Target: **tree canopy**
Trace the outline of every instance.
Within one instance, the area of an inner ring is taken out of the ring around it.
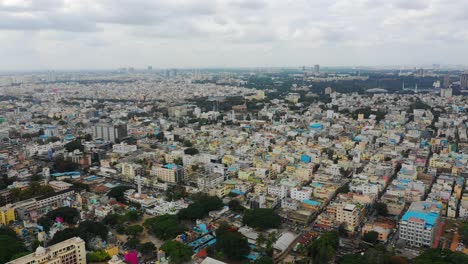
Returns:
[[[17,237],[16,233],[12,229],[4,227],[0,227],[0,263],[5,263],[16,258],[20,257],[23,252],[28,252],[23,242]]]
[[[174,238],[178,235],[186,230],[186,227],[181,224],[176,216],[172,215],[160,215],[162,216],[157,216],[153,218],[146,219],[143,225],[145,227],[158,238],[165,240]]]
[[[272,209],[262,208],[258,208],[260,209],[246,210],[244,213],[243,219],[243,223],[251,227],[256,228],[266,229],[271,228],[276,228],[280,226],[281,220],[279,215]]]
[[[179,211],[178,216],[181,219],[185,219],[192,220],[201,219],[207,216],[210,211],[216,210],[220,210],[224,206],[222,201],[219,197],[215,196],[211,196],[204,194],[198,194],[193,197],[194,203],[190,204],[188,207],[183,209]]]
[[[106,251],[102,249],[99,249],[97,250],[87,254],[86,258],[87,260],[87,262],[104,262],[110,259],[111,257]]]
[[[459,252],[453,252],[449,250],[445,249],[444,250],[440,249],[429,249],[424,252],[414,259],[412,263],[417,264],[453,264],[468,263],[468,256],[463,253]]]
[[[363,240],[369,243],[375,244],[378,240],[378,238],[379,234],[377,232],[373,231],[370,231],[366,233],[363,236]]]
[[[72,224],[76,224],[79,219],[80,219],[80,215],[79,211],[75,208],[71,207],[61,207],[46,213],[46,217],[53,221],[58,217],[62,218],[66,223]]]
[[[190,260],[193,253],[191,248],[188,246],[182,243],[176,241],[171,240],[167,241],[161,246],[161,250],[163,250],[171,259],[171,263],[175,263],[178,264],[182,263],[187,262]]]
[[[309,251],[308,255],[313,259],[313,263],[327,263],[335,257],[339,241],[338,231],[331,231],[324,234],[310,244]]]
[[[192,147],[188,147],[190,148],[186,148],[184,151],[184,154],[188,155],[192,155],[192,156],[197,154],[199,153],[198,149]]]
[[[386,204],[381,202],[379,202],[375,204],[375,208],[378,214],[382,216],[387,216],[388,212],[388,209]]]
[[[129,186],[117,186],[112,188],[111,188],[109,192],[107,194],[108,197],[114,198],[118,201],[123,203],[124,202],[125,202],[124,192],[130,189],[134,189],[133,187]]]
[[[225,225],[221,225],[216,232],[217,243],[216,244],[216,249],[222,252],[228,259],[233,260],[240,260],[244,259],[249,252],[250,251],[248,243],[246,238],[242,234],[235,230],[229,229],[229,227]]]

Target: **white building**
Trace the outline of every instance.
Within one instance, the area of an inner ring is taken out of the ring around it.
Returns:
[[[34,253],[21,257],[12,261],[8,262],[8,264],[86,264],[86,256],[85,241],[78,237],[74,237],[59,243],[46,248],[39,246]]]

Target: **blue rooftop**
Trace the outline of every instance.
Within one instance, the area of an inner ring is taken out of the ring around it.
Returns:
[[[302,202],[312,206],[319,206],[320,204],[321,203],[313,200],[304,199],[306,200],[302,200],[304,201]]]
[[[429,213],[413,211],[408,211],[403,215],[402,219],[403,221],[407,221],[411,218],[415,218],[424,220],[425,222],[425,227],[430,227],[432,228],[435,224],[439,215],[438,213],[434,212],[429,212]]]
[[[240,195],[243,195],[246,194],[236,189],[232,189],[231,192],[232,193]]]

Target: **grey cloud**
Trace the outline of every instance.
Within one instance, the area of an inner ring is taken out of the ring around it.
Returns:
[[[428,1],[422,0],[398,0],[393,4],[398,8],[412,10],[423,10],[429,7]]]
[[[267,4],[265,1],[261,0],[233,0],[235,1],[230,2],[231,5],[237,7],[246,9],[250,9],[254,10],[263,9]]]

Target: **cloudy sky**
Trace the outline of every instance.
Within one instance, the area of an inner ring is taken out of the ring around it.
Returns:
[[[178,67],[240,67],[263,66],[297,66],[318,64],[332,66],[427,64],[468,64],[468,1],[464,0],[0,0],[0,70],[112,69],[131,66],[141,68],[151,65],[155,68]]]

